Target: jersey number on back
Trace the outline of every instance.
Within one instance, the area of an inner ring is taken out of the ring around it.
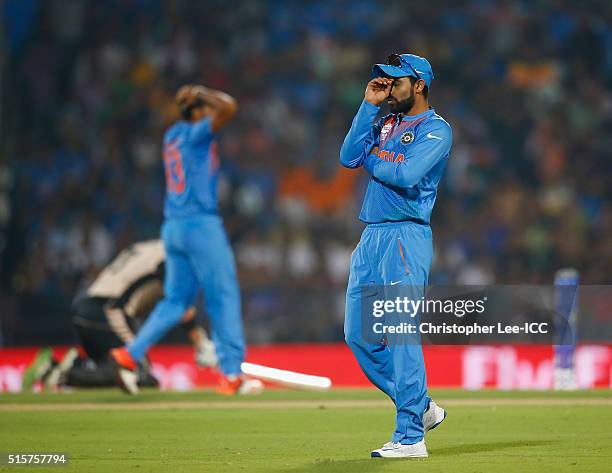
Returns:
[[[165,165],[165,171],[167,191],[171,193],[180,194],[184,192],[185,188],[185,177],[183,167],[182,157],[180,152],[176,145],[176,142],[172,142],[165,145],[163,156]]]

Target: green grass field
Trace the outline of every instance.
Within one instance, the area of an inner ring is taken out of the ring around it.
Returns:
[[[585,391],[570,393],[533,392],[470,392],[447,390],[432,391],[432,395],[449,413],[447,420],[437,429],[426,435],[430,458],[413,460],[369,459],[369,452],[387,441],[394,424],[394,412],[391,403],[374,390],[335,390],[325,393],[308,393],[276,390],[254,397],[224,398],[207,391],[186,393],[145,392],[139,397],[131,398],[113,390],[56,394],[0,394],[0,452],[66,452],[70,458],[69,466],[53,467],[50,471],[103,472],[293,472],[398,472],[402,471],[437,472],[612,472],[612,393],[608,391]],[[4,467],[0,471],[48,471],[49,467]]]

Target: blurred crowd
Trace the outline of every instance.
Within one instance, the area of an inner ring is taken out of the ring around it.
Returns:
[[[250,342],[341,339],[344,297],[349,259],[363,226],[357,220],[367,173],[339,168],[338,149],[363,96],[372,65],[394,52],[412,52],[430,58],[436,77],[430,89],[430,103],[454,128],[454,146],[432,219],[436,254],[430,282],[468,284],[550,284],[556,269],[573,265],[586,283],[611,283],[612,227],[610,152],[612,145],[612,27],[611,2],[542,1],[442,1],[414,2],[367,0],[262,1],[116,0],[8,0],[5,4],[6,86],[4,101],[5,156],[0,161],[0,228],[3,244],[1,305],[21,317],[44,306],[24,308],[19,301],[31,296],[69,309],[71,299],[121,248],[137,240],[158,237],[164,187],[159,146],[164,129],[177,118],[172,95],[181,84],[195,81],[233,94],[241,107],[237,118],[220,137],[222,172],[219,188],[220,207],[238,260],[246,330]]]

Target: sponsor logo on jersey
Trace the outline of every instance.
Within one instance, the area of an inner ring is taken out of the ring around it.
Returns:
[[[382,127],[381,132],[381,137],[383,140],[386,139],[386,138],[388,134],[392,129],[393,128],[393,124],[392,122],[388,122]]]
[[[400,153],[396,155],[396,152],[390,152],[386,150],[380,150],[378,154],[379,159],[381,159],[388,162],[400,162],[404,161],[405,157],[402,153]]]

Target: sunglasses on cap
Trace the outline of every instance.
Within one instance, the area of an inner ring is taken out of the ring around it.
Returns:
[[[407,65],[413,73],[415,77],[419,80],[423,80],[413,66],[406,61],[402,63],[402,59],[400,54],[395,53],[388,56],[386,60],[386,64],[400,68],[402,68],[402,65]]]

